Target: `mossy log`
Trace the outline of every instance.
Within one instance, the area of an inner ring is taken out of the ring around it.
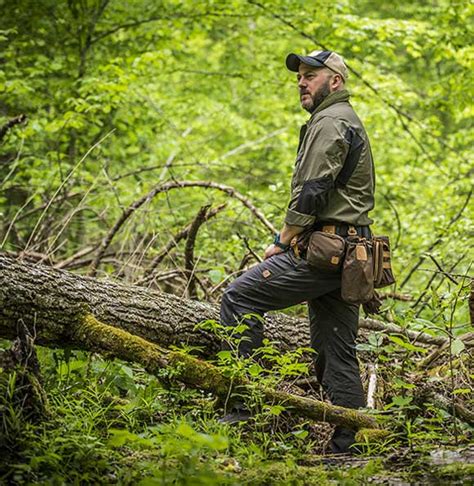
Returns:
[[[0,338],[14,339],[17,335],[17,322],[21,320],[34,331],[36,344],[61,347],[80,345],[70,340],[70,331],[78,315],[85,309],[90,309],[99,321],[108,323],[164,347],[187,345],[201,348],[203,356],[211,356],[219,349],[220,343],[212,333],[196,328],[197,324],[208,319],[219,320],[219,312],[217,306],[135,286],[126,285],[109,280],[86,277],[38,264],[22,262],[0,254]],[[282,351],[309,345],[309,334],[307,321],[279,314],[267,317],[266,337],[275,342]]]
[[[366,444],[375,444],[382,443],[390,437],[390,432],[386,430],[382,429],[366,428],[360,428],[356,434],[355,439],[357,443]]]
[[[115,326],[166,348],[175,345],[188,345],[201,348],[203,356],[212,356],[219,348],[219,343],[215,335],[195,327],[198,323],[211,319],[218,320],[219,312],[217,306],[135,286],[129,286],[109,280],[100,280],[41,265],[21,262],[0,253],[0,338],[15,339],[19,319],[35,332],[36,343],[59,347],[81,345],[70,340],[70,331],[78,315],[85,309],[90,309],[98,320]],[[283,351],[309,346],[309,327],[306,319],[300,319],[277,313],[266,316],[265,335]],[[383,323],[370,319],[360,319],[360,327],[384,329]],[[423,342],[424,334],[416,333],[419,342]]]
[[[72,327],[70,336],[75,342],[80,343],[83,349],[89,349],[122,359],[137,362],[144,366],[150,373],[158,373],[165,368],[172,368],[172,377],[190,386],[199,388],[225,399],[236,386],[241,394],[251,389],[255,390],[255,386],[243,378],[230,378],[226,376],[215,366],[210,363],[180,351],[171,351],[149,342],[144,339],[112,326],[102,323],[89,314],[78,315],[76,322]],[[374,418],[359,411],[331,405],[327,403],[316,400],[298,396],[283,391],[257,386],[256,390],[261,392],[267,403],[284,405],[293,415],[297,415],[316,421],[324,421],[358,430],[362,428],[376,428],[377,424]]]

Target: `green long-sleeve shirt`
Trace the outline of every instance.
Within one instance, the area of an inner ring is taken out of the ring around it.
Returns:
[[[372,224],[368,214],[374,207],[375,174],[369,140],[362,123],[354,111],[349,101],[350,96],[347,90],[341,90],[330,94],[316,109],[308,122],[302,129],[302,135],[291,184],[291,196],[284,223],[289,225],[309,227],[320,221],[325,222],[341,222],[358,226]]]

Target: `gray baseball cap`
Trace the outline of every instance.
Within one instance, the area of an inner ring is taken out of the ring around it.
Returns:
[[[306,56],[290,53],[286,59],[286,66],[291,71],[297,72],[301,63],[316,67],[326,67],[336,73],[341,75],[345,82],[348,77],[348,70],[343,58],[338,54],[332,51],[312,51]]]

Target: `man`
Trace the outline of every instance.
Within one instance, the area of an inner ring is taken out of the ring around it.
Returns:
[[[301,106],[311,114],[309,121],[301,128],[297,157],[291,184],[291,195],[282,230],[265,250],[264,261],[241,276],[228,287],[223,297],[221,307],[221,321],[230,327],[241,321],[243,315],[257,314],[242,321],[249,327],[239,348],[240,355],[249,356],[261,345],[263,332],[262,317],[267,311],[280,309],[306,301],[309,308],[311,343],[316,352],[315,365],[317,377],[333,404],[351,408],[363,407],[365,402],[356,355],[355,342],[357,333],[359,307],[344,302],[341,297],[341,272],[330,273],[312,268],[290,245],[293,239],[307,230],[318,230],[346,237],[355,230],[360,236],[371,237],[369,226],[373,221],[367,215],[374,205],[374,171],[369,141],[364,128],[349,102],[349,94],[345,87],[348,71],[342,57],[332,51],[314,51],[306,56],[289,54],[286,59],[286,67],[296,73]],[[337,427],[331,441],[333,452],[347,452],[354,439],[354,431]]]

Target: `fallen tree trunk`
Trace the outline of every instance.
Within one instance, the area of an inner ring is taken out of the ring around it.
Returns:
[[[203,355],[208,356],[216,352],[220,345],[215,335],[195,327],[202,321],[219,319],[218,307],[212,305],[138,287],[133,287],[109,280],[99,280],[37,264],[24,263],[0,254],[0,338],[14,339],[17,334],[17,322],[21,319],[34,333],[38,344],[61,347],[70,342],[71,326],[76,322],[78,313],[83,313],[84,309],[90,310],[99,321],[111,324],[167,348],[173,345],[187,345],[199,347]],[[309,334],[306,321],[278,314],[269,317],[265,335],[277,344],[283,351],[309,345]]]
[[[17,334],[17,322],[21,319],[35,334],[37,343],[61,347],[71,345],[70,334],[72,325],[85,309],[89,309],[99,321],[108,323],[167,348],[173,345],[188,345],[201,348],[203,356],[210,356],[219,349],[219,343],[215,335],[195,327],[201,322],[209,319],[218,320],[219,314],[216,306],[138,287],[132,287],[108,280],[99,280],[36,264],[21,262],[0,254],[0,338],[14,339]],[[265,335],[283,351],[309,346],[309,327],[306,320],[275,313],[266,317]],[[371,319],[360,319],[360,326],[384,330],[384,324]],[[419,343],[425,338],[432,344],[444,344],[443,338],[432,341],[432,336],[416,333]],[[390,328],[390,332],[396,332],[398,328]]]

